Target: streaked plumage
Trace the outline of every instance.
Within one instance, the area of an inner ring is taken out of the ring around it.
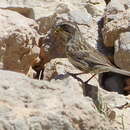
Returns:
[[[77,26],[71,23],[60,23],[60,24],[56,26],[56,29],[59,34],[59,36],[60,34],[65,41],[66,43],[66,54],[70,62],[75,66],[81,70],[86,73],[88,73],[92,72],[96,74],[98,73],[107,72],[109,71],[125,75],[130,76],[130,72],[128,71],[122,70],[118,68],[111,63],[107,57],[97,50],[88,44],[85,40],[80,33],[80,32]]]

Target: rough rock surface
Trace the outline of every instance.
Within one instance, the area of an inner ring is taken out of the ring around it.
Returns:
[[[109,121],[104,115],[99,113],[94,104],[92,100],[88,97],[84,97],[82,92],[82,88],[76,80],[71,77],[66,78],[63,80],[51,80],[50,83],[46,81],[41,81],[30,79],[23,75],[15,72],[3,71],[0,70],[0,92],[1,96],[0,101],[0,130],[7,130],[15,128],[15,130],[30,130],[30,129],[49,130],[53,129],[60,130],[91,130],[89,129],[98,130],[102,129],[107,130],[122,130],[122,125],[115,121],[113,121],[113,126]],[[119,101],[116,99],[123,99],[121,104],[125,103],[126,99],[122,96],[116,95],[111,97],[110,93],[104,95],[104,99],[108,102],[113,105],[119,105]],[[129,109],[126,109],[125,112],[127,113]],[[110,102],[110,97],[113,102]],[[128,127],[128,123],[125,127],[126,128]]]
[[[34,14],[33,9],[25,6],[26,7],[20,6],[8,6],[4,7],[0,7],[1,9],[5,9],[6,11],[6,9],[14,11],[19,13],[24,16],[29,18],[34,19]]]
[[[76,68],[69,62],[67,58],[58,58],[51,60],[51,61],[44,65],[44,72],[43,76],[44,74],[43,78],[44,80],[48,80],[50,81],[52,79],[56,79],[60,78],[58,79],[62,78],[60,79],[64,78],[65,74],[67,77],[66,73],[67,75],[67,72],[72,73],[82,73],[82,71],[81,71]],[[83,80],[83,81],[87,81],[92,75],[93,74],[82,74],[77,76]],[[90,79],[89,83],[96,86],[100,85],[98,83],[98,76],[96,76],[91,80]]]
[[[34,61],[38,56],[40,51],[38,46],[38,42],[39,36],[37,32],[38,28],[38,26],[35,21],[34,21],[23,16],[13,11],[6,10],[2,10],[1,8],[0,13],[0,31],[0,58],[3,63],[3,69],[11,70],[24,73],[26,74],[28,73],[30,68]]]
[[[35,80],[29,78],[23,74],[7,71],[0,70],[0,130],[130,130],[130,115],[129,117],[130,110],[130,95],[126,96],[120,95],[115,92],[108,92],[107,90],[120,92],[122,95],[122,89],[130,93],[130,88],[129,77],[119,76],[118,79],[114,73],[113,76],[106,77],[105,83],[106,90],[103,90],[98,83],[99,80],[97,76],[91,80],[85,85],[65,72],[77,73],[81,72],[68,62],[67,58],[60,58],[65,57],[64,44],[59,35],[56,35],[54,26],[61,22],[68,21],[76,23],[81,31],[81,35],[85,38],[87,43],[105,53],[107,52],[113,53],[111,50],[115,48],[114,56],[116,65],[124,69],[128,69],[129,59],[129,19],[130,13],[129,9],[130,7],[129,0],[51,0],[0,0],[0,20],[0,26],[1,30],[0,35],[0,69],[8,69],[24,73],[35,73],[31,69],[32,64],[37,73],[38,77],[43,80]],[[85,74],[77,76],[84,81],[88,80],[91,76],[91,74]],[[101,30],[103,26],[103,37],[102,39]],[[39,51],[40,46],[40,60],[38,59]],[[111,48],[104,48],[105,45]],[[39,35],[40,33],[40,40],[38,43]],[[124,85],[124,79],[126,79],[126,83]],[[102,19],[104,16],[104,24]],[[104,44],[103,46],[102,44],[104,39]],[[105,10],[105,15],[103,15]]]
[[[103,30],[102,32],[105,46],[112,47],[115,49],[114,54],[114,62],[119,68],[130,71],[130,51],[129,34],[129,23],[130,13],[129,8],[130,10],[129,1],[127,0],[111,0],[107,6],[104,18],[104,25]]]
[[[127,94],[130,94],[130,78],[127,78],[126,81],[126,85],[124,89],[125,90],[129,93]]]
[[[9,1],[5,0],[1,0],[0,7],[16,9],[17,12],[18,10],[17,11],[16,7],[21,8],[19,7],[24,8],[22,7],[29,8],[29,7],[33,8],[34,14],[36,19],[38,19],[44,16],[45,17],[51,16],[55,11],[59,5],[65,5],[70,6],[68,7],[72,10],[76,9],[85,10],[86,8],[88,8],[86,9],[90,11],[91,14],[92,11],[92,14],[97,16],[98,15],[102,15],[103,11],[104,13],[105,5],[105,1],[103,0],[97,0],[99,1],[91,0],[77,0],[79,1],[71,0],[52,0],[54,1],[50,0],[37,0],[39,1],[31,0],[7,0]],[[89,9],[87,6],[89,3]],[[58,8],[58,9],[59,10],[61,7]],[[94,10],[95,8],[95,12]]]
[[[104,24],[103,33],[104,43],[106,46],[113,47],[114,45],[115,40],[119,38],[120,33],[127,31],[129,28],[129,5],[127,0],[112,0],[107,6],[105,13],[104,20]]]
[[[26,0],[1,0],[0,4],[0,8],[3,9],[8,9],[14,11],[15,11],[26,17],[34,19],[35,17],[34,11],[31,5],[30,7],[27,3],[27,1],[30,2],[28,0],[24,1]],[[31,1],[30,4],[32,3]]]
[[[86,8],[88,12],[89,13],[94,17],[102,16],[100,17],[102,17],[104,13],[105,7],[106,9],[106,4],[104,0],[89,0],[86,5]]]
[[[130,71],[130,32],[123,32],[125,33],[121,33],[119,39],[115,41],[115,45],[114,60],[115,64],[120,68]]]

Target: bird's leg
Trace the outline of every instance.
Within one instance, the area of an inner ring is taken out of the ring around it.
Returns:
[[[88,80],[84,82],[85,85],[88,84],[88,83],[92,78],[96,76],[96,74],[95,74],[91,76]]]
[[[68,74],[72,76],[72,77],[76,79],[82,83],[85,83],[78,77],[77,76],[77,75],[84,74],[84,72],[78,73],[73,73],[67,72]]]
[[[85,72],[75,73],[66,72],[68,73],[68,74],[77,76],[78,75],[85,74]]]
[[[71,74],[71,76],[79,81],[84,84],[88,84],[88,83],[92,78],[96,76],[96,74],[92,75],[88,80],[84,82],[83,80],[78,77],[77,76],[77,75],[84,74],[85,74],[85,72],[77,73],[73,73],[67,72],[70,76]]]

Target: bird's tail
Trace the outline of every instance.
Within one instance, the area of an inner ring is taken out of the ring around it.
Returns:
[[[112,72],[118,73],[123,75],[130,76],[130,71],[120,69],[113,66],[105,66]]]

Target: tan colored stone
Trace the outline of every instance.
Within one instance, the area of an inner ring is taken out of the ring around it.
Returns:
[[[89,0],[86,5],[86,8],[88,12],[89,13],[94,17],[101,16],[102,17],[104,13],[106,6],[106,4],[104,0]]]
[[[57,58],[55,59],[54,59],[44,65],[44,75],[43,79],[46,80],[50,80],[55,78],[59,78],[67,74],[67,72],[75,74],[77,73],[81,73],[83,72],[73,66],[68,60],[67,58]],[[83,80],[81,81],[86,81],[93,75],[89,73],[90,74],[82,74],[77,76]],[[96,86],[99,86],[98,81],[98,76],[96,76],[91,80],[90,79],[89,83]]]
[[[107,6],[106,11],[104,17],[104,23],[103,34],[104,44],[109,47],[113,47],[114,46],[114,42],[119,38],[120,33],[127,31],[129,27],[129,16],[130,18],[129,9],[130,7],[128,6],[127,8],[128,2],[127,0],[112,0]]]
[[[6,7],[0,7],[1,9],[5,9],[6,11],[6,9],[11,10],[17,12],[26,17],[34,19],[34,14],[33,9],[25,6],[26,7],[20,6],[8,6]]]
[[[125,31],[127,31],[128,27],[129,27],[128,14],[126,13],[123,13],[119,14],[115,15],[115,16],[111,14],[111,15],[106,16],[105,20],[106,24],[105,24],[103,29],[102,32],[103,30],[103,34],[104,44],[108,47],[112,47],[114,46],[114,42],[115,42],[117,38],[118,40],[120,33],[121,33]]]
[[[89,0],[61,0],[63,1],[59,0],[1,0],[0,5],[0,7],[4,7],[3,8],[7,7],[12,8],[18,11],[19,9],[24,7],[25,8],[32,8],[34,12],[35,19],[39,19],[43,17],[48,17],[54,14],[54,13],[58,8],[58,11],[60,7],[58,7],[59,5],[64,4],[68,5],[71,10],[75,9],[86,10],[85,8],[86,2]],[[29,15],[29,10],[28,13]]]
[[[124,117],[123,119],[125,128],[129,128],[129,118],[126,117],[129,115],[129,108],[125,109],[119,109],[115,107],[125,104],[127,100],[125,96],[114,93],[110,93],[97,88],[93,96],[90,94],[89,97],[83,96],[83,93],[81,85],[78,81],[70,76],[63,79],[56,79],[58,80],[53,79],[49,82],[44,80],[40,81],[27,78],[27,76],[15,72],[5,71],[0,70],[0,90],[1,94],[0,103],[0,129],[7,128],[12,128],[12,123],[16,130],[22,130],[37,129],[42,130],[48,128],[48,130],[54,129],[59,130],[69,129],[72,130],[89,130],[93,127],[93,130],[101,129],[112,130],[122,130],[122,122],[121,118],[122,112]],[[110,105],[112,110],[116,111],[116,116],[115,120],[110,120],[106,117],[105,112],[106,114],[105,108]],[[96,104],[97,99],[102,106],[101,110],[105,113],[100,113],[97,109],[95,104]],[[91,85],[91,88],[96,88],[96,86]],[[87,91],[90,93],[90,91],[87,86]]]
[[[104,26],[102,31],[104,43],[105,46],[109,47],[113,47],[114,49],[113,55],[114,63],[117,66],[122,69],[130,71],[130,56],[129,51],[130,47],[129,40],[129,28],[130,24],[129,23],[130,13],[129,8],[130,10],[129,1],[127,0],[112,0],[112,2],[111,0],[107,6],[106,11],[104,17]]]
[[[114,63],[120,68],[125,70],[130,71],[130,32],[123,32],[125,33],[121,33],[119,37],[115,42],[115,46],[114,59]]]
[[[2,52],[1,56],[4,68],[5,69],[20,72],[27,74],[31,65],[32,65],[34,60],[38,57],[39,53],[38,41],[39,37],[38,33],[37,32],[38,26],[35,21],[34,21],[23,16],[13,11],[6,10],[2,10],[1,8],[0,13],[0,29],[1,27],[0,38],[1,42],[0,43],[0,52]]]

